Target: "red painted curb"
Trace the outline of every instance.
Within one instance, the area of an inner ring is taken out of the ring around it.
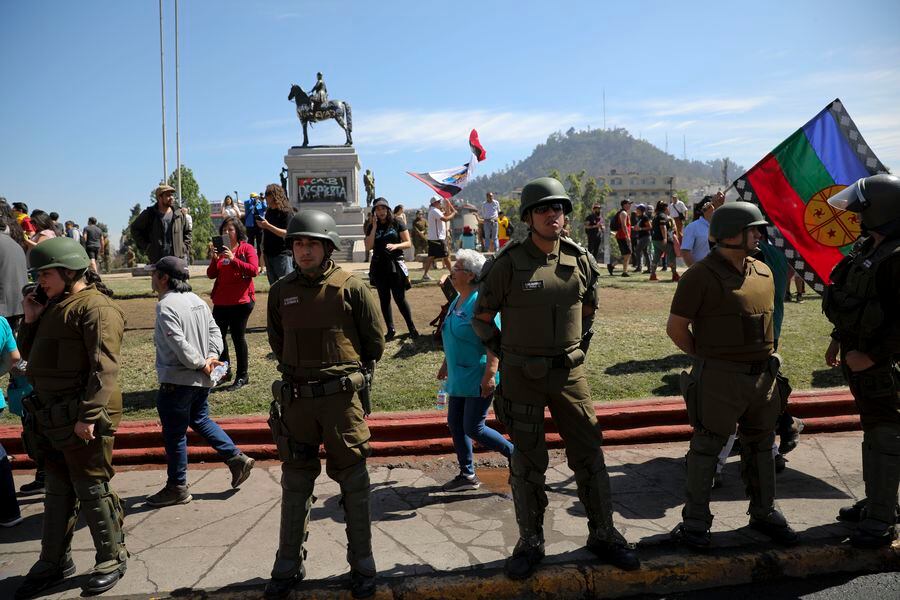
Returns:
[[[683,401],[679,396],[595,405],[606,446],[677,441],[689,439],[691,434]],[[416,412],[375,414],[367,420],[372,434],[371,444],[374,456],[428,455],[453,452],[453,447],[443,410]],[[797,392],[791,396],[789,407],[792,414],[803,419],[806,433],[858,430],[860,426],[854,401],[846,387],[825,390]],[[161,428],[157,421],[123,421],[117,431],[114,464],[166,463]],[[220,418],[216,420],[242,450],[255,458],[268,459],[277,458],[265,416]],[[13,459],[14,469],[33,466],[21,447],[21,426],[0,427],[0,441]],[[219,461],[218,455],[190,431],[188,452],[190,461]],[[562,441],[547,411],[544,418],[547,443],[550,448],[562,447]],[[487,423],[503,432],[502,427],[490,413]]]

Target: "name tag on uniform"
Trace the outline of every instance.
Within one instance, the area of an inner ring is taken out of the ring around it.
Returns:
[[[532,281],[524,282],[522,287],[524,291],[535,290],[539,290],[544,288],[544,283],[541,279],[537,281]]]
[[[284,306],[292,305],[300,303],[299,302],[299,297],[294,296],[296,297],[290,297],[284,298],[283,303]]]

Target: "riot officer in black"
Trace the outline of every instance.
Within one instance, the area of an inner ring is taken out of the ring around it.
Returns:
[[[863,430],[862,459],[866,498],[852,506],[841,509],[838,519],[859,523],[850,540],[854,546],[867,548],[890,545],[894,540],[900,473],[900,334],[900,178],[894,175],[880,174],[861,179],[829,199],[829,205],[860,214],[864,232],[851,252],[834,268],[823,298],[823,311],[835,327],[825,357],[829,366],[840,366],[856,401]]]

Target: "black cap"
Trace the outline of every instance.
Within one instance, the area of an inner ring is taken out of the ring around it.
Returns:
[[[190,277],[189,269],[186,261],[178,257],[172,256],[166,256],[148,267],[152,271],[156,270],[167,275],[171,278],[184,281]]]
[[[388,202],[385,198],[381,197],[380,197],[375,200],[373,207],[374,208],[379,206],[383,206],[389,210],[390,210],[390,206]]]

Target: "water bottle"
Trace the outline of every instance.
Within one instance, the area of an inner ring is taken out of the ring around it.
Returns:
[[[442,382],[437,392],[436,398],[435,409],[438,410],[445,410],[447,407],[449,396],[446,390],[446,386],[444,382]]]
[[[216,366],[211,372],[209,376],[214,386],[226,375],[229,365],[228,361],[226,361],[221,364]]]

